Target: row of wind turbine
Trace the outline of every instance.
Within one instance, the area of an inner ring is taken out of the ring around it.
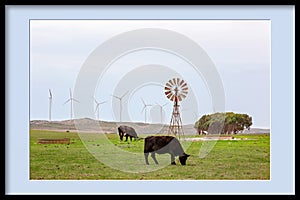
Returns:
[[[69,92],[69,99],[68,99],[62,104],[64,105],[68,103],[70,103],[70,119],[72,120],[74,115],[73,110],[73,102],[80,103],[77,99],[73,98],[72,92],[70,87]],[[122,96],[110,95],[118,100],[119,100],[119,104],[120,108],[119,119],[121,123],[122,121],[122,101],[129,91],[126,91]],[[51,91],[49,88],[49,121],[51,121],[52,110],[52,106],[53,96]],[[144,106],[141,111],[142,113],[145,112],[145,123],[147,123],[147,107],[155,106],[152,104],[146,104],[143,98],[141,98],[142,102]],[[96,115],[97,113],[97,120],[99,120],[99,115],[100,105],[106,103],[107,101],[98,102],[94,97],[94,101],[96,105],[95,110]],[[169,103],[162,104],[164,105],[158,104],[156,101],[156,106],[157,104],[160,108],[160,114],[161,124],[163,119],[162,115],[163,107],[167,105]]]

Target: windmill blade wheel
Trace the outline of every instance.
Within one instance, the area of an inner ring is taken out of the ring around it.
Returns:
[[[171,78],[165,85],[165,93],[166,97],[172,101],[176,100],[181,101],[187,96],[188,92],[188,87],[186,82],[185,84],[185,81],[179,78]]]

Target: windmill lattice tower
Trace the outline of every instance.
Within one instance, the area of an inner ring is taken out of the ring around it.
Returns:
[[[182,128],[182,122],[179,107],[180,107],[179,102],[183,100],[187,95],[188,91],[187,83],[179,78],[173,78],[168,81],[165,86],[165,94],[166,96],[169,100],[174,102],[172,114],[168,132],[168,135],[172,134],[176,136],[180,139],[180,136],[184,136],[184,132]]]

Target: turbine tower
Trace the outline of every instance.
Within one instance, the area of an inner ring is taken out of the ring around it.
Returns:
[[[119,119],[121,123],[122,121],[122,101],[123,97],[130,91],[125,92],[121,97],[114,95],[110,95],[113,97],[114,97],[119,100],[120,106],[120,112]]]
[[[51,117],[52,107],[52,94],[50,88],[49,90],[49,96],[50,94],[49,99],[49,121],[51,121]]]
[[[164,105],[158,104],[156,101],[156,104],[160,107],[160,111],[161,125],[163,123],[163,119],[162,121],[163,116],[162,115],[163,107],[167,105],[169,103],[162,104]]]
[[[70,98],[65,102],[64,102],[63,106],[64,105],[69,102],[70,102],[70,108],[71,106],[70,114],[70,118],[72,121],[73,117],[73,101],[74,101],[78,103],[80,102],[72,97],[72,93],[71,88],[69,90],[70,94]]]
[[[150,106],[154,106],[151,104],[146,104],[144,100],[141,98],[142,101],[144,106],[142,110],[142,112],[145,111],[145,124],[147,121],[147,107]]]
[[[96,104],[95,113],[97,112],[97,120],[99,120],[99,112],[100,108],[99,110],[100,105],[106,103],[107,101],[98,102],[94,97],[94,100]]]

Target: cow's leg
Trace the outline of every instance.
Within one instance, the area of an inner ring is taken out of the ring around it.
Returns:
[[[152,158],[157,165],[158,163],[158,161],[156,159],[154,151],[153,153],[152,151],[151,156]]]
[[[130,136],[130,141],[132,141],[132,136]]]
[[[171,165],[176,165],[175,161],[175,157],[172,153],[171,155]]]
[[[123,134],[124,134],[120,127],[119,126],[118,131],[120,139],[121,142],[123,139]]]
[[[144,153],[144,154],[146,165],[149,165],[148,158],[149,153],[147,152],[148,153]]]
[[[125,141],[129,140],[128,139],[128,135],[127,134],[125,135],[126,139]]]

